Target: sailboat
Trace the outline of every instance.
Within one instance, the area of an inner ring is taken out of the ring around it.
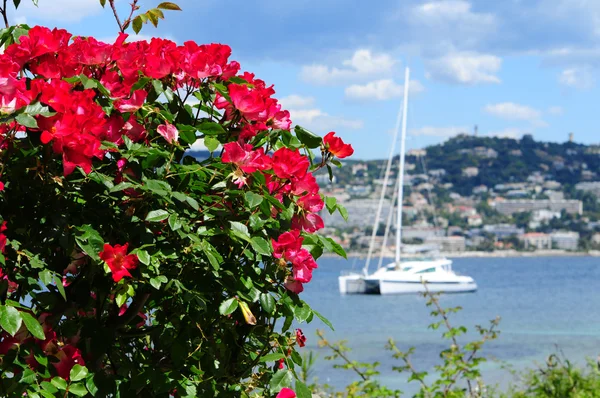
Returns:
[[[406,294],[423,292],[427,289],[431,292],[460,293],[477,291],[477,286],[473,278],[456,274],[452,269],[452,261],[445,258],[439,258],[408,260],[401,261],[401,241],[402,219],[403,187],[405,160],[405,143],[407,123],[408,94],[410,70],[406,67],[405,74],[404,99],[402,109],[402,126],[399,167],[396,188],[394,194],[398,197],[397,214],[397,223],[395,253],[395,261],[385,266],[381,266],[381,258],[379,267],[373,274],[369,274],[368,269],[374,245],[374,240],[379,224],[385,191],[388,183],[395,146],[398,136],[400,117],[399,113],[392,146],[387,166],[380,200],[366,263],[362,273],[353,272],[341,274],[338,280],[340,293],[345,294]],[[387,240],[387,232],[390,224],[388,219],[388,226],[384,240],[384,245]]]

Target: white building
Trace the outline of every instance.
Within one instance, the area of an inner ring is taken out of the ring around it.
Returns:
[[[520,240],[524,242],[525,248],[546,249],[552,249],[552,241],[550,235],[543,233],[532,232],[534,233],[527,233],[519,236]]]
[[[461,236],[448,236],[446,237],[431,237],[426,239],[425,242],[427,244],[435,245],[439,246],[442,251],[451,252],[460,252],[465,251],[466,244],[465,242],[465,238]]]
[[[557,231],[550,234],[553,246],[555,246],[559,249],[574,251],[578,249],[578,245],[580,236],[578,232],[562,231]]]
[[[468,167],[462,170],[462,174],[467,177],[476,177],[479,173],[479,171],[477,167]]]
[[[531,212],[544,209],[552,211],[560,212],[563,210],[570,214],[582,214],[583,210],[583,206],[582,201],[578,200],[506,200],[504,201],[499,201],[495,202],[495,207],[497,211],[504,215],[510,215],[521,212]]]

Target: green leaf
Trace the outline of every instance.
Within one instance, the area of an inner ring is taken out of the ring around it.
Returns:
[[[210,136],[206,136],[204,139],[204,144],[208,150],[212,153],[213,152],[219,147],[220,143],[218,140]]]
[[[343,217],[345,221],[348,221],[348,213],[345,207],[339,204],[337,204],[337,209],[342,217]]]
[[[83,383],[76,383],[69,385],[68,391],[73,394],[78,395],[76,396],[82,397],[88,394],[88,391]]]
[[[250,243],[253,248],[257,253],[262,255],[269,256],[271,255],[271,246],[269,242],[263,238],[261,237],[253,237]]]
[[[150,211],[147,216],[145,220],[151,222],[160,222],[168,218],[170,214],[166,211],[161,209],[162,210],[158,210]]]
[[[29,384],[35,384],[33,383],[37,380],[36,374],[32,369],[26,369],[23,373],[20,380],[19,381],[20,383]]]
[[[259,297],[260,302],[261,306],[267,313],[272,314],[274,313],[275,309],[276,302],[274,298],[271,294],[267,293],[261,293]]]
[[[324,323],[333,331],[335,330],[332,325],[331,322],[317,311],[313,309],[312,311],[314,315],[315,315]]]
[[[58,275],[54,275],[53,279],[59,292],[65,301],[67,300],[66,297],[66,295],[62,281],[62,280]]]
[[[104,242],[102,238],[98,232],[90,225],[84,225],[76,228],[79,235],[75,237],[77,245],[89,256],[98,262],[100,261],[99,254],[103,249]]]
[[[177,4],[170,2],[162,2],[156,7],[160,9],[170,10],[174,10],[181,11],[181,9]]]
[[[285,355],[281,353],[277,352],[278,353],[272,353],[265,355],[260,358],[260,362],[266,362],[277,361],[285,358]]]
[[[80,364],[75,364],[71,370],[70,373],[70,380],[73,381],[78,381],[83,379],[87,376],[88,372],[88,369],[84,366],[78,365]]]
[[[147,251],[138,249],[139,250],[136,250],[132,253],[136,254],[140,262],[145,265],[149,265],[150,263],[151,258],[148,252]]]
[[[50,382],[44,381],[40,383],[40,386],[46,391],[52,394],[53,394],[59,391],[58,390],[54,385],[53,386]],[[48,365],[46,360],[46,364],[41,364],[44,366]],[[36,355],[36,359],[37,361],[37,357]],[[46,358],[45,355],[44,358]]]
[[[302,306],[298,306],[294,308],[294,313],[295,317],[299,322],[303,322],[307,320],[310,316],[312,312],[311,308],[307,305],[309,304],[304,303]]]
[[[88,390],[92,396],[95,396],[98,391],[98,387],[95,385],[94,376],[93,374],[89,374],[86,380],[86,386]]]
[[[322,141],[321,137],[302,127],[297,125],[294,129],[295,134],[300,141],[309,148],[317,148],[321,145]]]
[[[232,313],[236,310],[238,306],[238,302],[237,298],[234,297],[227,300],[222,303],[219,307],[219,313],[222,315],[228,315]]]
[[[286,369],[280,369],[275,373],[271,379],[269,384],[270,388],[273,393],[278,392],[285,387],[290,387],[293,379],[293,376],[290,370]]]
[[[320,241],[322,242],[324,247],[330,252],[333,252],[347,259],[347,256],[343,248],[336,242],[332,239],[319,236]]]
[[[227,132],[226,131],[223,127],[223,126],[218,123],[206,121],[203,121],[197,125],[197,130],[208,136],[213,135],[217,135],[224,134]]]
[[[17,115],[16,120],[20,125],[30,128],[38,128],[37,120],[30,115],[24,113],[20,113],[22,114]]]
[[[67,382],[62,378],[58,376],[56,376],[51,380],[51,384],[60,390],[66,390],[67,388]]]
[[[246,192],[244,196],[247,203],[250,208],[254,208],[261,204],[264,198],[260,195],[253,192]]]
[[[126,182],[122,182],[118,184],[110,189],[109,188],[109,193],[112,193],[122,191],[129,188],[134,187],[134,184]]]
[[[106,3],[106,0],[100,0],[100,3],[102,7],[105,7]]]
[[[5,306],[0,306],[0,326],[8,333],[13,336],[17,333],[22,323],[22,319],[21,315],[19,311],[13,307]]]
[[[45,334],[42,327],[38,321],[32,315],[27,312],[21,312],[21,317],[26,327],[33,336],[41,340],[45,340]]]
[[[158,26],[159,16],[156,14],[151,12],[154,10],[150,10],[145,13],[145,14],[148,20],[152,23],[154,27],[156,27]]]
[[[128,297],[126,293],[125,292],[121,292],[116,295],[115,300],[117,307],[119,307],[119,308],[126,302]]]
[[[161,281],[157,278],[151,278],[150,281],[151,286],[158,290],[159,290],[161,285]]]
[[[48,107],[43,105],[38,101],[35,102],[30,104],[25,107],[24,112],[25,113],[31,116],[41,115],[47,117],[52,116],[56,114],[56,112],[52,112]]]
[[[244,240],[249,242],[250,240],[250,236],[248,230],[248,228],[243,224],[239,222],[235,221],[230,221],[230,224],[232,232],[237,236]]]
[[[168,223],[172,231],[175,231],[181,228],[182,226],[182,224],[176,214],[172,214],[168,219]]]
[[[295,391],[297,398],[312,398],[312,394],[310,390],[304,383],[299,380],[297,380],[295,384]]]
[[[18,8],[21,2],[21,0],[13,0],[13,3],[15,7],[15,9],[19,9]],[[101,3],[107,1],[105,0],[101,0]]]
[[[132,26],[135,33],[138,34],[141,30],[144,22],[142,19],[142,15],[139,15],[135,17],[132,22]]]
[[[189,144],[193,144],[196,142],[197,138],[196,133],[196,129],[190,126],[186,125],[177,125],[177,128],[179,132],[181,137],[185,142]]]
[[[162,81],[154,79],[152,81],[152,85],[157,95],[163,94],[164,90]]]
[[[334,197],[325,197],[325,203],[326,207],[330,214],[333,214],[337,208],[337,199]]]

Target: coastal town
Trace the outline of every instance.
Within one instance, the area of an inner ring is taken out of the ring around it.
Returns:
[[[573,134],[565,144],[553,144],[534,142],[529,135],[519,140],[512,139],[484,138],[465,134],[433,147],[409,150],[406,158],[402,215],[402,240],[404,248],[427,245],[451,256],[571,254],[579,253],[598,254],[600,249],[600,223],[599,218],[600,176],[591,170],[599,170],[593,163],[600,160],[599,148],[573,143]],[[316,176],[327,196],[333,196],[348,212],[347,222],[339,213],[331,214],[324,208],[322,215],[327,227],[323,232],[351,253],[364,255],[371,244],[373,228],[384,183],[385,160],[347,162],[343,168],[333,171],[333,181],[326,173]],[[396,165],[388,181],[378,229],[373,240],[373,247],[378,253],[383,248],[384,255],[393,255],[396,226],[395,212]]]

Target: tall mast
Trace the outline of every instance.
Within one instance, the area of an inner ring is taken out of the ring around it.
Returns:
[[[405,151],[405,143],[407,124],[408,97],[409,93],[409,78],[410,72],[408,66],[405,71],[404,97],[402,119],[402,128],[400,150],[399,172],[398,177],[399,182],[398,187],[397,224],[396,243],[395,260],[397,267],[400,263],[401,243],[402,217],[403,191],[404,181]]]
[[[396,143],[397,142],[400,129],[401,115],[402,108],[400,108],[397,116],[392,143],[384,177],[384,180],[382,188],[374,225],[370,242],[369,249],[365,266],[363,269],[364,274],[368,276],[368,271],[374,247],[375,238],[378,228],[386,192],[390,174]]]

